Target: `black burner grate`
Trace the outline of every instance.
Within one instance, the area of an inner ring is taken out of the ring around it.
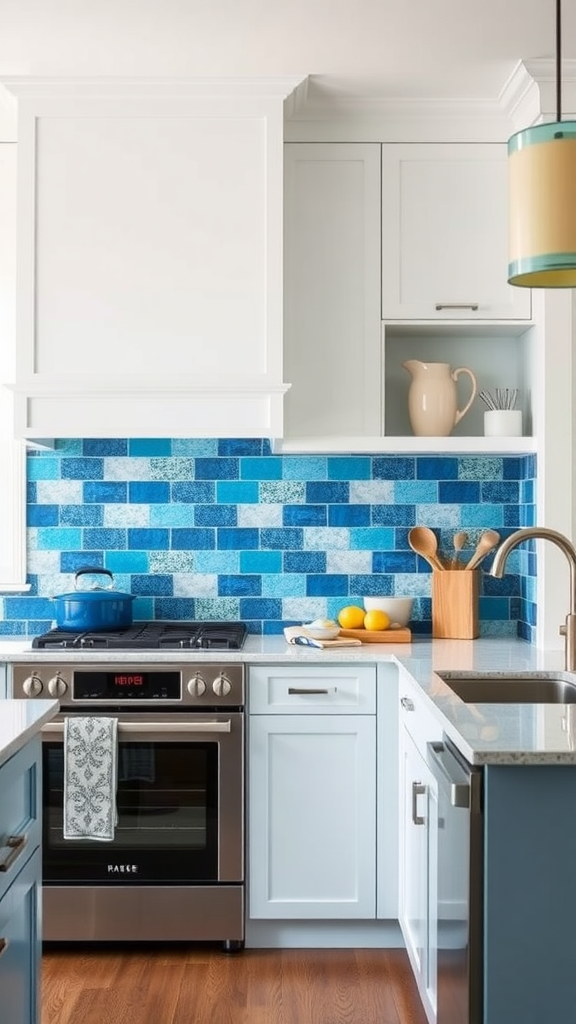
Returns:
[[[155,649],[178,650],[237,650],[243,647],[247,633],[247,626],[241,622],[175,622],[154,621],[134,623],[124,630],[96,632],[71,632],[55,628],[33,639],[32,647],[37,649],[104,650],[148,650]]]

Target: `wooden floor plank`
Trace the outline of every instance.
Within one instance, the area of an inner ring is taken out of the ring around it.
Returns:
[[[41,1024],[235,1024],[426,1024],[405,950],[247,950],[230,956],[217,949],[166,948],[117,950],[67,951],[46,949],[43,960]]]

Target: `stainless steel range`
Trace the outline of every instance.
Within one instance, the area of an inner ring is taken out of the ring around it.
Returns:
[[[46,652],[46,659],[13,666],[13,697],[58,697],[61,707],[60,715],[43,728],[43,941],[221,941],[228,950],[241,948],[244,941],[244,665],[216,652],[241,648],[247,631],[242,623],[155,623],[139,623],[118,633],[69,634],[56,629],[35,639],[33,646]],[[112,842],[63,839],[64,718],[73,715],[113,716],[118,719],[117,824]],[[137,652],[155,650],[191,652],[187,655],[140,659]],[[193,650],[212,651],[209,660],[194,660]],[[112,651],[124,652],[116,660]]]

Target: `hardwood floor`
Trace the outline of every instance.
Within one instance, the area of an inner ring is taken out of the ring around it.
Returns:
[[[77,951],[47,950],[43,958],[41,1024],[427,1024],[404,950],[248,950],[231,956],[215,949],[146,949],[130,951],[99,949]]]

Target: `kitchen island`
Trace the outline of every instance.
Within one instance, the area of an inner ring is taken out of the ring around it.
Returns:
[[[2,1019],[11,1024],[37,1024],[40,1019],[39,995],[41,940],[40,915],[41,866],[41,756],[39,733],[42,726],[58,712],[58,701],[52,700],[29,702],[22,700],[5,700],[0,707],[0,1000]]]

